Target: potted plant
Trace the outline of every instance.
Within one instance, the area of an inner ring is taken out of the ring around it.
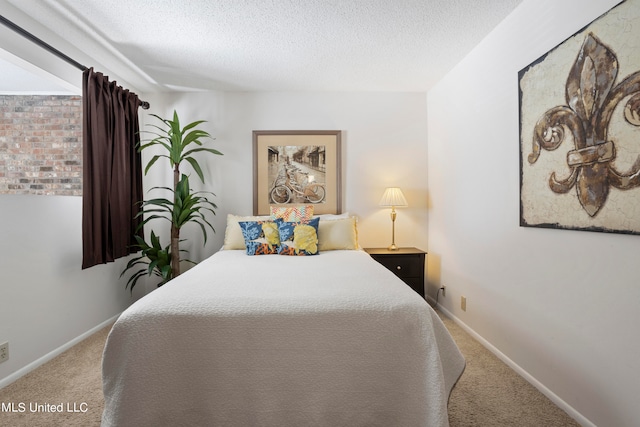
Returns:
[[[156,137],[139,146],[139,151],[152,147],[162,147],[164,152],[153,156],[145,168],[145,176],[151,167],[161,158],[167,158],[173,171],[173,188],[165,187],[153,187],[150,191],[161,191],[169,194],[169,197],[161,197],[143,201],[138,216],[144,217],[140,227],[154,220],[161,220],[170,222],[170,244],[163,247],[158,236],[151,230],[151,244],[136,236],[137,246],[141,252],[139,256],[130,260],[121,275],[136,267],[139,267],[128,280],[126,286],[132,291],[139,278],[145,275],[157,275],[161,280],[158,287],[181,274],[180,261],[195,262],[180,258],[180,253],[185,251],[180,249],[180,229],[188,223],[198,224],[202,232],[205,245],[207,240],[207,227],[216,232],[206,217],[207,212],[215,213],[216,205],[206,197],[210,192],[194,191],[190,188],[188,176],[180,172],[181,163],[187,161],[204,184],[205,180],[202,170],[194,155],[201,152],[218,155],[223,155],[217,150],[203,146],[203,140],[211,137],[209,133],[197,128],[204,120],[192,122],[181,128],[178,113],[174,110],[173,119],[165,119],[153,114],[165,126],[151,125],[157,129],[151,132]]]

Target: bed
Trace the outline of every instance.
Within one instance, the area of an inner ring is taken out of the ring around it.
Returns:
[[[452,388],[464,369],[465,361],[439,317],[419,295],[362,250],[322,250],[315,256],[248,256],[244,250],[222,250],[130,306],[115,323],[107,339],[103,355],[104,426],[150,426],[173,425],[206,426],[448,426],[447,401]]]

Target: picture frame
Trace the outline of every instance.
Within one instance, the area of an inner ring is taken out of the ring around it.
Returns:
[[[555,229],[640,235],[640,157],[637,146],[640,129],[640,9],[633,2],[622,1],[518,72],[520,129],[520,226]]]
[[[288,207],[304,205],[314,205],[314,214],[338,214],[342,213],[341,150],[341,130],[336,130],[253,130],[253,150],[254,168],[253,181],[254,215],[270,215],[270,206],[283,206]]]

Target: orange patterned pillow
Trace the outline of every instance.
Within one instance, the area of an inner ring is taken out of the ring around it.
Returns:
[[[296,206],[271,206],[270,209],[272,219],[282,219],[287,222],[307,222],[312,218],[313,214],[313,205],[300,205]]]

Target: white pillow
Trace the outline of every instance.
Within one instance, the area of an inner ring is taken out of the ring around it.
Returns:
[[[319,252],[334,250],[358,250],[357,221],[355,217],[347,217],[336,219],[326,219],[322,218],[319,223],[318,230],[318,246]]]
[[[225,250],[246,250],[245,240],[238,222],[245,221],[259,221],[270,220],[271,216],[239,216],[231,214],[228,214],[227,219],[227,223],[223,248]]]
[[[320,218],[321,222],[323,220],[331,220],[349,218],[350,216],[348,212],[344,212],[346,213],[338,214],[324,214],[314,215],[313,218]]]

